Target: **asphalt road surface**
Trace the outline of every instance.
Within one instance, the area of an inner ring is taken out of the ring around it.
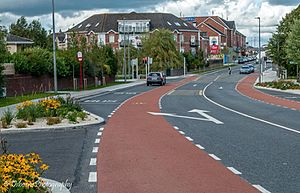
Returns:
[[[195,144],[199,144],[204,147],[206,152],[216,155],[226,167],[232,167],[241,173],[241,177],[245,179],[250,183],[254,185],[258,185],[268,191],[278,193],[291,193],[300,192],[300,170],[299,166],[300,154],[300,145],[299,136],[300,126],[299,122],[300,112],[268,104],[250,99],[239,94],[235,89],[237,81],[246,75],[239,75],[235,70],[232,75],[228,75],[227,71],[222,72],[203,76],[198,81],[192,82],[177,89],[173,92],[162,99],[162,112],[171,114],[165,117],[172,125],[176,126],[187,136],[193,139]],[[205,120],[194,120],[190,118],[196,118],[207,119]],[[178,118],[178,115],[186,118]]]

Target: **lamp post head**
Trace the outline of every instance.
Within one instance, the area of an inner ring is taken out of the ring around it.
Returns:
[[[259,19],[260,21],[260,17],[258,16],[256,17],[255,18],[255,19]]]

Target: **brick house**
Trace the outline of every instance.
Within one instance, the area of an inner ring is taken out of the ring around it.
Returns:
[[[5,38],[6,46],[7,50],[12,54],[25,49],[27,47],[29,47],[33,45],[34,43],[33,41],[27,38],[26,38],[11,34],[8,34]]]
[[[191,24],[200,30],[201,36],[206,37],[209,39],[209,44],[207,52],[211,54],[211,50],[212,44],[216,44],[218,47],[219,51],[224,48],[226,47],[234,51],[239,52],[246,46],[246,36],[245,36],[236,29],[236,26],[234,21],[228,21],[218,16],[200,16],[198,17],[187,17],[181,18],[185,21]]]
[[[96,41],[98,45],[110,45],[114,49],[119,49],[129,42],[137,48],[142,46],[141,39],[145,34],[150,34],[157,30],[164,28],[165,29],[169,29],[174,35],[174,40],[176,41],[178,50],[182,52],[195,52],[200,46],[200,31],[192,25],[169,13],[140,13],[133,12],[129,13],[115,13],[97,14],[90,17],[81,22],[67,31],[68,38],[73,33],[86,38],[87,42]]]

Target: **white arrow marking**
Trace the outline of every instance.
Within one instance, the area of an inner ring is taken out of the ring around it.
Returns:
[[[183,116],[171,114],[169,113],[162,113],[148,112],[149,114],[154,115],[171,116],[169,117],[172,117],[183,118],[195,120],[207,121],[211,121],[210,120],[202,118],[194,117]]]
[[[199,114],[204,117],[206,118],[191,117],[187,116],[176,115],[168,113],[162,113],[148,112],[149,114],[154,115],[158,115],[174,117],[181,118],[196,120],[206,121],[213,122],[217,124],[224,124],[224,123],[214,118],[207,114],[206,113],[210,112],[208,111],[195,109],[188,112],[195,112]]]
[[[188,112],[192,112],[197,113],[206,118],[210,121],[215,123],[218,124],[224,124],[224,123],[218,120],[207,114],[206,113],[210,112],[208,111],[196,109],[194,109]]]

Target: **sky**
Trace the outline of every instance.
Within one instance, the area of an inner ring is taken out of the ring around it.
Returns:
[[[79,23],[94,14],[115,12],[158,12],[171,13],[177,16],[200,16],[217,15],[226,19],[235,21],[238,30],[247,36],[247,40],[251,46],[258,46],[258,20],[254,18],[258,16],[261,18],[261,30],[262,44],[266,43],[276,30],[276,26],[282,18],[299,4],[299,0],[124,0],[54,0],[55,4],[55,13],[56,31],[60,30],[64,31]],[[0,0],[0,25],[8,26],[22,16],[25,16],[28,22],[35,20],[39,20],[44,28],[48,30],[52,29],[52,0]]]

